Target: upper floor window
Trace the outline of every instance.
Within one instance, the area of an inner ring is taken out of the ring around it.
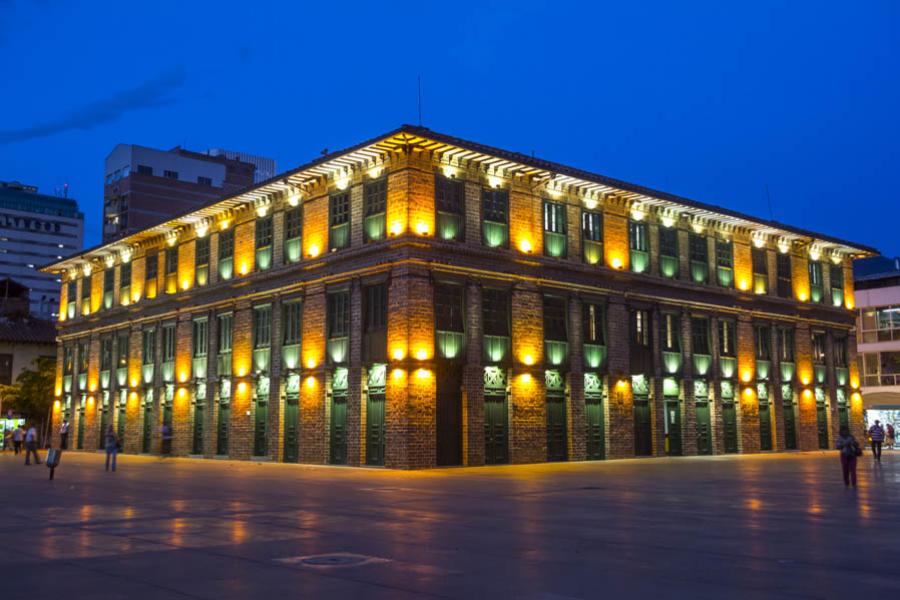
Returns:
[[[729,357],[735,356],[736,349],[735,322],[727,319],[719,319],[719,352],[720,356]]]
[[[333,338],[346,337],[349,333],[349,319],[350,311],[349,293],[345,291],[328,294],[327,311],[327,332],[329,338]]]
[[[583,342],[587,344],[605,345],[605,323],[603,306],[597,303],[585,302],[583,305]]]
[[[679,257],[678,230],[674,227],[659,227],[659,266],[660,272],[664,277],[677,278],[679,270]]]
[[[645,310],[637,309],[631,311],[631,343],[637,346],[649,347],[651,339],[650,332],[650,319],[649,312]]]
[[[711,355],[711,350],[709,326],[709,320],[705,317],[693,317],[691,320],[691,329],[692,351],[694,354]]]
[[[509,198],[507,190],[482,188],[482,228],[484,245],[491,247],[508,247],[508,222]]]
[[[780,361],[785,362],[794,362],[795,351],[794,336],[794,329],[780,328],[779,331],[779,349],[778,347]]]
[[[386,284],[381,283],[363,287],[364,309],[363,329],[365,333],[373,333],[385,331],[387,328],[387,320],[388,312],[387,307],[388,297]]]
[[[198,176],[197,180],[198,184],[208,186],[212,186],[213,183],[211,178],[209,177],[202,176]]]
[[[192,358],[201,358],[207,356],[208,350],[208,320],[205,316],[193,319],[192,328]]]
[[[296,262],[300,260],[302,256],[302,206],[298,206],[286,210],[284,214],[284,237],[285,241],[284,256],[286,262]]]
[[[768,290],[768,263],[767,252],[765,248],[759,248],[753,247],[751,250],[751,257],[753,276],[753,291],[757,294],[765,294]]]
[[[848,363],[848,338],[843,336],[839,337],[835,337],[833,341],[834,361],[836,367],[847,367]]]
[[[63,372],[68,375],[74,373],[74,348],[70,345],[66,345],[63,349]]]
[[[155,364],[156,334],[155,328],[143,329],[142,336],[142,344],[141,348],[142,352],[141,360],[143,365],[148,365]]]
[[[148,165],[137,165],[137,173],[144,175],[153,175],[153,167]]]
[[[709,272],[708,259],[708,244],[705,236],[691,232],[689,235],[689,252],[691,275],[692,280],[697,283],[704,283],[708,281]]]
[[[75,317],[76,304],[77,300],[77,284],[76,280],[72,280],[67,283],[66,304],[66,312],[67,318],[71,319]]]
[[[284,345],[293,345],[301,343],[302,335],[302,302],[298,300],[294,300],[283,303],[283,341]]]
[[[383,177],[377,180],[365,182],[363,192],[363,210],[364,218],[363,229],[364,241],[368,242],[384,239],[386,232],[387,177]]]
[[[175,360],[176,350],[176,329],[175,324],[167,324],[162,327],[162,362],[171,362]]]
[[[255,262],[257,270],[266,270],[270,268],[272,264],[273,224],[273,218],[271,214],[257,219],[255,225]]]
[[[565,298],[550,296],[545,296],[543,302],[543,313],[544,339],[554,341],[567,341],[567,322],[566,315],[567,311]]]
[[[680,340],[681,333],[680,330],[680,320],[677,314],[671,313],[664,313],[662,316],[662,342],[663,350],[667,352],[680,352],[681,345]]]
[[[435,179],[435,199],[437,214],[437,232],[440,239],[447,240],[462,240],[465,221],[465,185],[463,181],[437,175]]]
[[[223,280],[228,280],[232,278],[233,274],[234,240],[234,228],[221,231],[218,235],[218,265],[219,277]]]
[[[232,352],[233,330],[233,313],[224,313],[217,316],[217,350],[220,355]]]
[[[566,206],[562,203],[544,200],[543,205],[543,209],[544,251],[545,255],[560,258],[565,257],[567,253],[567,241],[566,237],[567,223]]]
[[[717,278],[719,286],[728,287],[733,287],[734,282],[733,261],[733,246],[731,240],[717,239],[715,245],[716,255]]]
[[[101,338],[100,357],[100,371],[107,371],[111,369],[112,361],[113,339],[110,337]]]
[[[765,325],[757,325],[754,327],[755,355],[757,360],[769,361],[771,357],[770,328]]]
[[[348,247],[350,242],[350,191],[335,193],[329,196],[329,243],[331,251]]]
[[[464,291],[463,286],[454,284],[436,284],[434,293],[435,305],[435,330],[463,333],[465,329],[464,302]]]
[[[868,308],[861,311],[859,324],[862,335],[862,342],[869,343],[896,340],[900,340],[900,306],[887,306],[878,308]]]
[[[123,332],[119,332],[116,337],[117,342],[116,345],[116,352],[117,368],[124,369],[128,367],[129,351],[129,333],[125,331]]]
[[[152,252],[145,257],[145,281],[144,292],[146,297],[151,299],[157,297],[158,263],[158,253],[150,251]]]
[[[509,310],[509,294],[504,290],[484,289],[482,294],[483,314],[483,329],[485,335],[508,337],[510,333]]]
[[[113,306],[114,296],[114,281],[115,273],[114,269],[110,268],[104,271],[103,282],[103,303],[102,305],[104,309],[108,309]]]
[[[844,306],[844,273],[842,265],[838,264],[832,264],[830,267],[830,282],[832,294],[832,304],[837,307]]]
[[[792,267],[790,254],[786,253],[780,253],[776,255],[777,296],[784,298],[791,298],[793,294],[792,287]]]
[[[813,363],[821,364],[825,364],[825,354],[826,336],[824,332],[811,332],[812,357]]]
[[[177,171],[169,170],[164,170],[164,177],[170,179],[178,179],[178,175],[179,176]]]
[[[196,285],[203,286],[207,284],[209,275],[210,249],[210,238],[208,236],[196,239],[195,250],[195,271]]]
[[[823,271],[821,262],[817,261],[809,261],[808,265],[810,289],[810,298],[812,302],[821,303],[823,300],[824,293],[823,289]]]
[[[649,246],[647,234],[648,230],[646,222],[629,220],[629,237],[630,259],[631,271],[637,273],[643,273],[647,271],[649,267]]]
[[[175,247],[166,248],[165,253],[165,290],[167,294],[174,294],[177,290],[178,253],[178,246],[173,246]]]
[[[266,348],[271,345],[271,305],[265,305],[261,306],[257,306],[253,308],[253,320],[252,324],[253,346],[254,349]]]
[[[600,264],[603,260],[603,251],[602,247],[603,239],[603,222],[602,213],[584,210],[582,212],[582,235],[583,257],[585,262],[589,264]]]

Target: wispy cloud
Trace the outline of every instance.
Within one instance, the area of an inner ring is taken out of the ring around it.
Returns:
[[[170,93],[181,86],[185,80],[185,71],[181,66],[133,88],[119,92],[110,98],[91,103],[57,119],[20,129],[0,131],[0,144],[7,144],[45,137],[72,130],[91,130],[97,126],[115,121],[128,112],[142,109],[162,107],[176,102]]]

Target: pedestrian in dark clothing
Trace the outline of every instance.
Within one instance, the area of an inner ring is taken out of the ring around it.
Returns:
[[[116,470],[116,459],[119,441],[117,436],[113,429],[113,425],[109,425],[105,434],[106,467],[106,471],[110,471],[110,459],[111,461],[111,469],[114,473]]]
[[[37,432],[35,427],[32,423],[25,434],[25,444],[26,456],[25,465],[30,465],[30,458],[33,453],[36,464],[41,464],[39,456],[37,452]]]
[[[24,432],[21,426],[16,426],[12,436],[13,440],[14,451],[15,455],[19,455],[21,451],[24,437]]]
[[[862,450],[852,434],[850,434],[848,427],[844,426],[840,428],[838,440],[837,438],[836,447],[839,451],[845,487],[849,487],[851,483],[854,488],[857,486],[857,457],[862,454]]]
[[[881,459],[882,447],[884,441],[885,435],[884,429],[881,425],[879,420],[875,420],[874,425],[868,430],[872,445],[872,452],[875,460],[880,463]]]
[[[161,430],[161,454],[164,456],[170,455],[173,436],[171,427],[167,424],[163,424]]]

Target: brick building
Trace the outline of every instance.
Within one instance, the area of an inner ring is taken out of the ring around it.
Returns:
[[[875,253],[870,248],[409,125],[377,138],[329,155],[245,191],[47,267],[63,278],[55,420],[68,415],[79,447],[98,447],[101,428],[112,423],[124,439],[125,452],[159,452],[159,428],[171,426],[173,454],[411,468],[446,465],[829,448],[841,423],[863,427],[853,328],[852,259]]]

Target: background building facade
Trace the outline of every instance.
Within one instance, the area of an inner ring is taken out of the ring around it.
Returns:
[[[136,145],[118,144],[106,158],[105,168],[103,240],[108,242],[141,230],[230,194],[234,194],[258,181],[258,167],[274,175],[275,161],[265,158],[219,150],[202,153],[190,151],[178,147],[165,151]]]
[[[158,452],[160,425],[173,427],[173,453],[316,463],[385,465],[398,468],[828,448],[842,424],[862,429],[862,408],[855,358],[852,258],[874,253],[865,247],[419,128],[407,127],[323,158],[241,193],[48,268],[64,277],[55,418],[70,417],[82,446],[99,445],[99,430],[114,422],[129,452]]]
[[[0,182],[0,277],[8,277],[27,287],[30,295],[30,311],[33,315],[48,319],[58,318],[60,278],[52,274],[41,272],[41,267],[66,257],[82,249],[84,215],[79,211],[76,200],[40,194],[36,187],[24,185],[17,182]]]

